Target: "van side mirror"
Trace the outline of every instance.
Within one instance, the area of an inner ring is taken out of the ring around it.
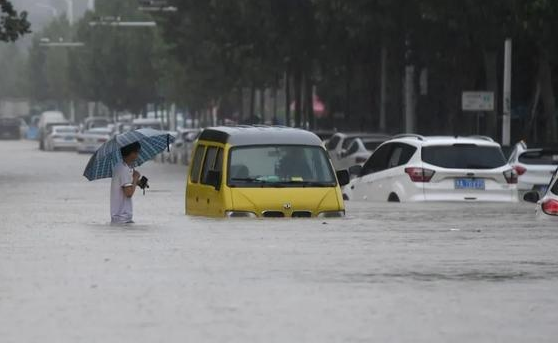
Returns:
[[[360,176],[362,172],[363,167],[359,165],[355,165],[351,167],[350,166],[349,171],[350,175]]]
[[[209,170],[207,176],[206,182],[207,184],[212,186],[218,191],[220,190],[221,182],[221,172],[219,171],[213,170]]]
[[[350,175],[348,170],[340,170],[336,172],[336,175],[340,186],[342,187],[350,183]]]
[[[523,198],[524,200],[525,201],[531,203],[537,203],[541,198],[539,193],[537,192],[539,191],[530,191],[525,194]]]

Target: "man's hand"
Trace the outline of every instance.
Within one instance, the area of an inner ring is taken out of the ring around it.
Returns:
[[[124,194],[128,197],[131,198],[133,195],[137,186],[140,177],[141,177],[140,173],[135,170],[133,172],[133,181],[132,185],[127,187],[123,187]]]
[[[134,170],[133,173],[133,180],[136,184],[137,183],[141,176],[141,175],[138,171]]]

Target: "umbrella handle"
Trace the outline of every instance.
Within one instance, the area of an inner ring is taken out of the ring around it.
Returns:
[[[167,152],[170,152],[170,136],[171,135],[167,134]]]

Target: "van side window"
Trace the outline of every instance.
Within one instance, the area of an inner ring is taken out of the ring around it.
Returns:
[[[192,183],[198,183],[199,181],[200,171],[202,162],[205,152],[205,146],[203,145],[198,145],[196,149],[196,150],[192,164],[191,170],[190,179]]]
[[[392,149],[394,144],[389,143],[382,146],[376,150],[368,160],[363,167],[361,175],[362,176],[382,171],[388,168],[388,160],[391,154]]]
[[[222,172],[223,162],[223,149],[221,148],[219,148],[217,154],[215,162],[214,167],[213,169],[216,171]]]
[[[209,171],[212,170],[215,164],[218,148],[216,147],[209,147],[208,146],[206,155],[203,166],[201,183],[204,184],[208,184],[207,180]]]

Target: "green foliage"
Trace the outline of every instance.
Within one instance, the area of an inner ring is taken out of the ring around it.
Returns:
[[[23,12],[19,13],[15,10],[13,6],[9,0],[0,0],[0,41],[16,41],[17,39],[25,34],[30,33],[30,24],[27,20],[27,12]]]

